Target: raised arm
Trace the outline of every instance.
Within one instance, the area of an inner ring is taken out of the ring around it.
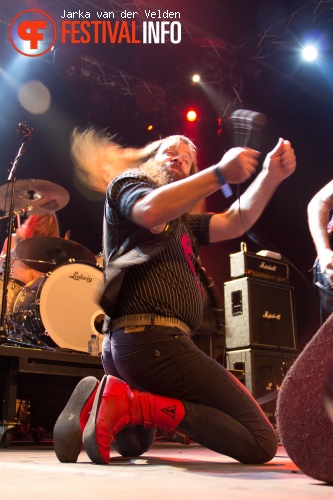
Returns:
[[[216,168],[220,171],[227,183],[234,184],[242,183],[247,180],[255,173],[260,153],[249,148],[231,148],[223,157],[219,163],[200,172],[190,176],[155,189],[147,195],[137,201],[132,210],[132,219],[137,225],[149,228],[164,222],[175,219],[187,212],[196,204],[210,195],[221,187],[221,183],[216,173]]]
[[[296,167],[296,157],[289,141],[279,139],[278,143],[272,151],[267,155],[263,164],[263,169],[244,193],[239,200],[235,201],[227,211],[223,213],[214,215],[211,220],[210,229],[210,241],[213,242],[235,238],[240,236],[252,226],[258,219],[277,188],[281,182],[293,173]]]

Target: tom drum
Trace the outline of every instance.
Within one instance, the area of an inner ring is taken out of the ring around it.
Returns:
[[[24,286],[24,283],[18,280],[11,278],[10,278],[8,282],[7,291],[7,296],[6,315],[8,316],[13,312],[15,303],[16,300],[18,295]],[[2,305],[3,289],[3,277],[1,277],[0,280],[0,291],[1,303]]]

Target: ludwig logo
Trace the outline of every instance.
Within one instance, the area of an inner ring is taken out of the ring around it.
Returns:
[[[30,9],[21,12],[14,17],[10,24],[8,34],[10,42],[14,49],[21,54],[30,57],[34,57],[41,56],[51,50],[55,43],[56,39],[56,25],[52,18],[48,14],[43,11],[34,9]]]
[[[80,274],[76,271],[73,275],[69,275],[69,279],[70,278],[76,281],[81,281],[79,280],[86,281],[87,283],[91,283],[93,278],[88,275],[86,276],[82,273]]]

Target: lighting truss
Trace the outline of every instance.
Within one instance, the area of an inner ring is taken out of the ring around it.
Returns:
[[[244,50],[253,60],[267,60],[276,52],[286,47],[291,47],[295,41],[294,34],[296,30],[322,27],[333,22],[333,0],[312,0],[298,9],[249,38],[239,49]]]
[[[205,82],[222,92],[230,95],[230,101],[221,112],[223,116],[230,107],[240,107],[242,100],[242,78],[234,71],[237,62],[236,55],[238,46],[214,37],[195,26],[182,18],[181,22],[182,30],[182,40],[194,49],[199,50],[201,71],[205,76]],[[163,99],[169,105],[171,101],[178,97],[173,84],[163,89],[118,68],[109,64],[102,58],[98,59],[91,55],[83,53],[81,57],[81,77],[103,86],[109,90],[129,96],[134,96],[142,87],[155,97]],[[136,18],[138,34],[142,28],[143,21],[147,21],[145,14],[145,9],[157,10],[162,6],[151,0],[135,0],[122,2],[114,0],[70,0],[65,6],[67,11],[74,11],[79,9],[87,11],[93,9],[100,11],[112,11],[116,19],[120,19],[120,13],[125,10],[137,13]],[[60,25],[60,16],[65,4],[61,4],[53,14],[55,21]],[[172,43],[166,39],[166,44]]]
[[[182,34],[182,40],[199,53],[198,58],[205,83],[216,89],[222,94],[228,97],[220,113],[221,117],[228,115],[236,108],[242,107],[243,82],[240,60],[248,59],[267,66],[272,55],[281,48],[291,46],[293,39],[293,29],[304,23],[315,25],[323,25],[333,21],[333,0],[312,0],[284,18],[252,36],[243,44],[232,44],[224,40],[215,37],[181,18]],[[144,88],[146,92],[169,105],[172,101],[178,99],[174,84],[164,88],[160,87],[108,63],[102,56],[96,57],[83,51],[81,57],[80,77],[109,91],[131,97],[136,95],[139,89]],[[68,11],[82,10],[111,11],[115,14],[115,19],[120,19],[120,13],[125,10],[137,13],[136,17],[138,33],[144,21],[148,21],[145,15],[145,9],[156,10],[162,7],[154,0],[130,0],[126,1],[108,0],[71,0],[64,2],[48,2],[44,0],[35,0],[33,7],[37,9],[46,10],[59,26],[64,8]],[[10,21],[0,14],[0,24],[9,25]]]

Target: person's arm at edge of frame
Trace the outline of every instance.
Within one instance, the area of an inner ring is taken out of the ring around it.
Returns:
[[[327,229],[328,221],[329,223],[330,212],[333,208],[333,181],[328,182],[321,190],[316,193],[309,203],[307,208],[309,229],[319,258],[321,270],[324,273],[328,266],[333,272],[333,253],[329,239],[329,235]]]

